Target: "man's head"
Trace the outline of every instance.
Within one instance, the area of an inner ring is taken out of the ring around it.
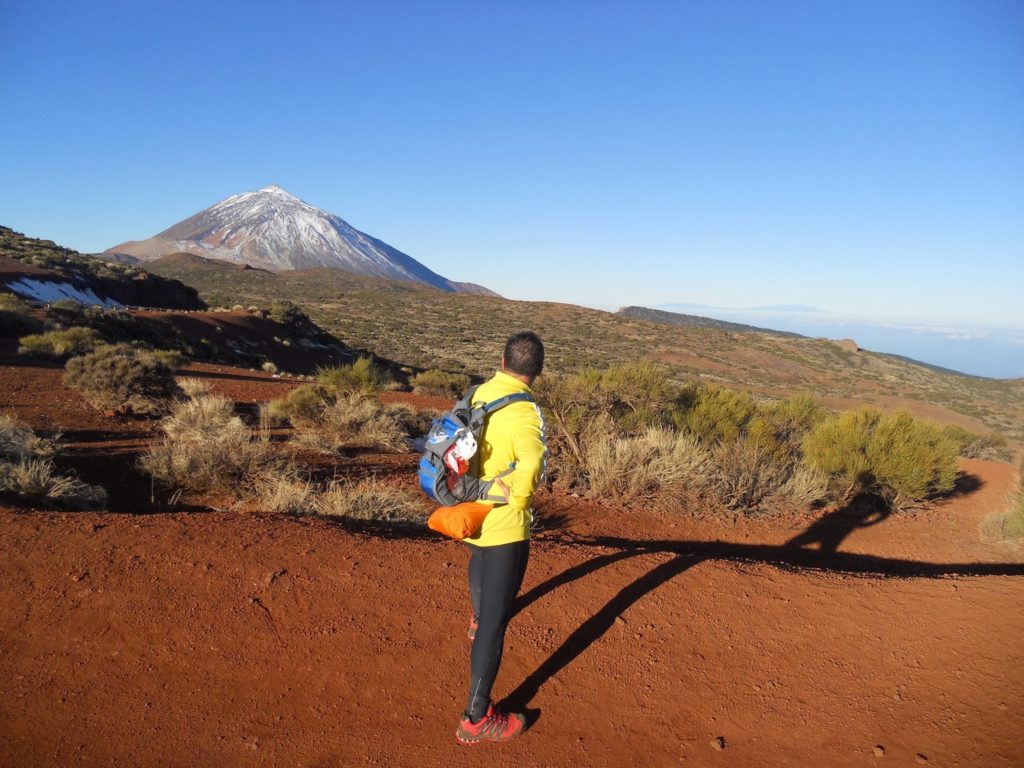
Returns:
[[[526,378],[529,384],[542,372],[544,360],[544,346],[540,339],[535,333],[526,331],[515,334],[508,339],[504,351],[502,363],[505,371]]]

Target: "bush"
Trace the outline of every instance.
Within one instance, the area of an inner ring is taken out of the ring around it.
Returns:
[[[0,460],[15,461],[33,457],[47,457],[53,454],[55,445],[50,441],[44,440],[35,435],[32,430],[21,426],[8,414],[0,413]]]
[[[362,448],[385,451],[403,451],[408,449],[407,433],[392,410],[386,408],[375,399],[360,393],[352,393],[343,396],[322,408],[314,419],[302,422],[296,427],[295,440],[301,444],[326,452],[335,452],[345,448]]]
[[[303,384],[290,391],[286,397],[268,402],[266,409],[266,413],[269,419],[275,422],[280,422],[287,419],[294,424],[315,420],[325,406],[334,401],[334,397],[330,395],[320,386],[316,384]]]
[[[387,410],[392,414],[409,437],[418,437],[425,436],[429,431],[434,421],[441,415],[442,411],[438,409],[424,408],[426,409],[416,408],[403,404],[387,405]]]
[[[89,403],[98,409],[137,414],[159,414],[167,411],[171,399],[181,394],[169,367],[149,353],[125,346],[100,346],[96,351],[70,360],[67,365],[64,380],[66,384],[81,391]]]
[[[269,319],[279,324],[288,325],[298,323],[304,321],[308,322],[308,318],[302,310],[292,302],[288,300],[274,300],[267,315]]]
[[[1007,440],[1003,435],[993,432],[986,435],[979,435],[971,432],[957,425],[946,425],[942,430],[944,435],[956,444],[960,456],[967,458],[976,458],[996,460],[1007,460],[1013,457]]]
[[[0,292],[0,327],[1,331],[0,335],[14,337],[38,333],[43,329],[43,324],[35,319],[28,304],[15,294]]]
[[[186,364],[187,360],[186,356],[178,350],[160,349],[147,350],[147,354],[158,361],[162,363],[170,370],[177,370]]]
[[[278,368],[276,364],[269,360],[267,360],[262,363],[261,368],[262,371],[269,374],[278,374]]]
[[[665,428],[651,427],[639,436],[621,438],[607,432],[601,437],[588,441],[584,466],[588,482],[587,496],[629,500],[653,498],[664,492],[683,489],[700,490],[710,482],[710,457],[707,451],[688,435],[682,435]]]
[[[866,407],[855,411],[847,412],[823,421],[804,440],[804,453],[808,466],[823,473],[834,489],[844,489],[845,498],[857,491],[876,492],[894,505],[918,501],[953,490],[957,475],[957,446],[935,426],[916,420],[905,411],[886,416],[876,409]]]
[[[471,382],[469,376],[462,374],[453,374],[437,369],[430,369],[417,374],[411,380],[414,392],[425,395],[460,397],[469,387]]]
[[[166,436],[142,457],[141,464],[153,477],[167,487],[201,492],[224,487],[236,487],[266,469],[271,461],[269,444],[253,440],[250,431],[234,413],[232,401],[217,395],[200,395],[194,398],[177,403],[160,425]]]
[[[208,382],[201,379],[186,377],[177,379],[177,384],[185,396],[190,399],[194,399],[206,395],[210,394],[211,389]]]
[[[330,516],[339,516],[355,520],[422,525],[428,516],[422,497],[383,484],[375,480],[365,480],[354,484],[335,482],[317,499],[316,508],[319,514]]]
[[[786,463],[796,462],[801,454],[801,445],[804,438],[813,428],[827,417],[828,411],[815,403],[809,395],[798,395],[777,403],[768,405],[758,406],[756,413],[746,426],[746,439],[776,461]]]
[[[378,366],[368,357],[361,357],[353,363],[339,366],[319,369],[316,376],[316,382],[326,392],[336,397],[354,392],[375,393],[385,389],[393,383],[389,374],[383,369]]]
[[[52,331],[24,336],[19,339],[18,354],[61,359],[90,352],[102,343],[102,339],[97,332],[92,329],[83,327],[74,327],[66,330]]]
[[[745,392],[717,387],[695,387],[684,391],[678,399],[673,418],[677,425],[693,434],[707,444],[723,443],[739,439],[745,432],[747,427],[758,414],[758,407],[752,397]]]

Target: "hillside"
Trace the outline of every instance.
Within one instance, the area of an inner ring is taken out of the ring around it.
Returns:
[[[16,293],[26,298],[50,302],[65,298],[91,303],[193,310],[206,308],[195,290],[175,280],[163,278],[131,265],[119,264],[83,255],[49,241],[26,236],[0,225],[0,289]]]
[[[992,380],[941,371],[883,354],[846,349],[837,342],[756,332],[736,333],[710,328],[691,328],[651,322],[566,304],[515,301],[494,297],[447,293],[405,282],[377,280],[331,270],[272,272],[239,269],[223,263],[160,259],[146,265],[155,273],[188,282],[212,305],[266,304],[284,297],[300,305],[318,324],[353,347],[371,350],[382,357],[421,368],[436,367],[483,376],[490,370],[508,333],[528,327],[541,333],[548,347],[548,370],[560,371],[611,364],[643,357],[666,364],[676,378],[743,387],[768,398],[806,390],[830,407],[846,408],[869,402],[887,409],[905,407],[918,416],[980,432],[996,429],[1012,439],[1024,439],[1024,380]]]
[[[629,318],[673,325],[696,328],[707,328],[739,333],[756,332],[795,338],[800,338],[800,334],[719,320],[713,318],[695,315],[664,311],[637,306],[621,307],[616,314]]]

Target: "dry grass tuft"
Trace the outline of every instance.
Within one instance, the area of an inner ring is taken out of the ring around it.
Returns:
[[[400,452],[408,450],[408,438],[405,430],[394,412],[384,406],[377,399],[355,392],[340,396],[336,401],[324,405],[314,420],[300,422],[295,431],[295,441],[301,445],[332,454],[344,448],[361,448],[391,452]]]
[[[422,525],[426,520],[428,515],[422,498],[402,489],[397,489],[371,479],[352,484],[334,481],[317,500],[316,507],[320,515],[339,516],[355,520]]]
[[[236,487],[265,469],[272,461],[269,444],[253,440],[249,428],[234,414],[232,401],[217,395],[205,395],[177,403],[161,424],[166,436],[142,457],[141,464],[154,478],[168,487],[202,492],[220,487]]]
[[[22,502],[32,505],[49,506],[66,509],[102,509],[107,503],[107,494],[103,488],[85,483],[75,477],[60,475],[50,459],[24,458],[16,462],[0,462],[0,494],[12,495]]]
[[[211,394],[211,389],[210,385],[206,380],[189,377],[186,377],[177,379],[177,384],[186,397],[190,399],[194,399]]]

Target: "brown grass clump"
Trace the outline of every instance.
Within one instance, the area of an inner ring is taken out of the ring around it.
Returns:
[[[667,428],[651,427],[637,437],[616,437],[605,432],[603,436],[585,442],[586,450],[584,467],[588,483],[586,494],[591,497],[615,498],[620,500],[651,499],[663,493],[682,489],[697,490],[706,487],[710,479],[711,462],[709,453],[690,436],[676,433]]]
[[[101,509],[106,505],[107,495],[103,488],[85,483],[72,476],[59,475],[50,457],[55,453],[55,445],[53,441],[41,439],[29,429],[18,425],[14,419],[6,414],[0,414],[0,497],[5,497],[17,502],[33,505],[69,509]]]
[[[355,392],[341,396],[334,402],[324,405],[313,419],[299,422],[296,427],[294,438],[299,444],[325,452],[336,452],[345,448],[361,448],[391,452],[400,452],[408,449],[408,435],[393,411],[386,408],[377,399]]]
[[[317,512],[322,515],[343,517],[355,520],[418,525],[425,523],[428,515],[422,498],[402,489],[394,488],[372,479],[354,483],[333,482],[316,501]]]
[[[987,516],[980,525],[980,532],[982,540],[991,543],[1018,544],[1024,540],[1024,465],[1022,465],[1017,490],[1008,500],[1008,507],[1004,510],[995,512]]]
[[[271,461],[269,444],[253,440],[249,428],[234,414],[232,402],[218,395],[204,395],[175,404],[171,413],[160,423],[166,437],[151,448],[141,459],[142,466],[158,481],[170,488],[202,492],[225,487],[234,489],[267,468]]]
[[[123,345],[99,347],[96,351],[70,360],[67,364],[64,380],[66,384],[82,392],[88,402],[98,409],[134,414],[149,415],[167,412],[172,399],[181,394],[171,370],[166,364],[149,353]]]
[[[408,436],[417,437],[427,435],[433,423],[442,413],[439,409],[429,408],[417,408],[404,404],[387,405],[387,410],[392,414]]]
[[[191,377],[177,378],[177,383],[184,396],[190,399],[193,399],[210,394],[211,390],[210,384],[205,380]]]

